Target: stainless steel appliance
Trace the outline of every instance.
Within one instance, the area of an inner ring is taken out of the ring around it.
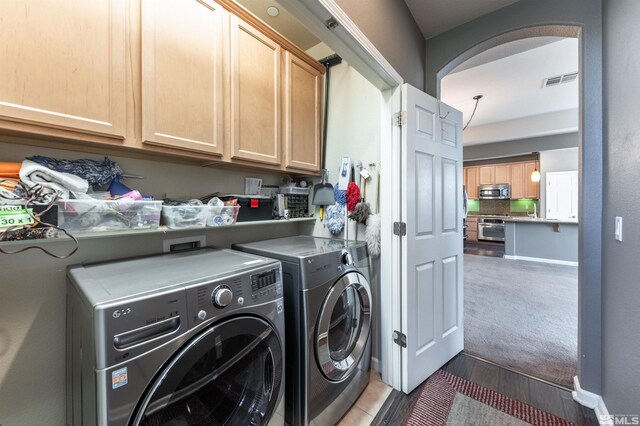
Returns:
[[[491,185],[483,185],[479,186],[479,198],[487,200],[488,199],[510,199],[510,186],[507,184],[493,184]]]
[[[505,229],[504,220],[497,217],[478,217],[478,240],[505,242]]]
[[[350,408],[369,382],[371,357],[371,322],[372,304],[369,277],[370,262],[365,243],[300,236],[236,245],[237,249],[282,260],[283,270],[285,311],[287,316],[286,337],[286,351],[285,422],[290,425],[335,425]]]
[[[67,425],[136,425],[231,424],[236,425],[267,424],[283,396],[284,348],[284,314],[281,265],[278,261],[229,250],[205,249],[194,251],[90,265],[73,266],[68,270],[67,357]]]

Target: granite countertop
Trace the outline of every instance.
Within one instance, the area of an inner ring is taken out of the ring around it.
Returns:
[[[562,219],[557,219],[537,218],[522,216],[510,216],[504,218],[504,222],[520,222],[531,223],[566,224],[578,224],[578,220]]]
[[[561,219],[555,219],[537,218],[529,217],[525,215],[506,216],[496,215],[488,215],[484,214],[480,215],[476,213],[469,213],[468,216],[476,218],[480,217],[489,218],[497,218],[502,219],[506,222],[514,222],[535,223],[539,223],[546,224],[544,223],[555,224],[578,224],[578,220]]]

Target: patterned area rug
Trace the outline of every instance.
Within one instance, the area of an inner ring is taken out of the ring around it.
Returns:
[[[438,370],[423,384],[418,397],[405,419],[403,424],[407,426],[451,426],[472,425],[483,426],[487,425],[496,426],[510,425],[517,426],[531,425],[540,426],[574,426],[574,424],[556,416],[476,384],[453,375],[443,370]]]

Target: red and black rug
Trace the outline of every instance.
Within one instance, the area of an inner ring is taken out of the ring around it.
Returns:
[[[404,421],[404,425],[411,426],[432,426],[483,425],[499,426],[506,425],[521,426],[525,425],[546,426],[576,426],[571,422],[494,391],[451,374],[443,370],[438,370],[423,384],[418,397]]]

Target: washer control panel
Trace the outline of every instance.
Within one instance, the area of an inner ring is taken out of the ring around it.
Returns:
[[[196,326],[233,310],[244,308],[272,301],[282,296],[281,265],[271,262],[267,265],[221,278],[208,282],[193,284],[187,288],[188,319],[190,328]]]

